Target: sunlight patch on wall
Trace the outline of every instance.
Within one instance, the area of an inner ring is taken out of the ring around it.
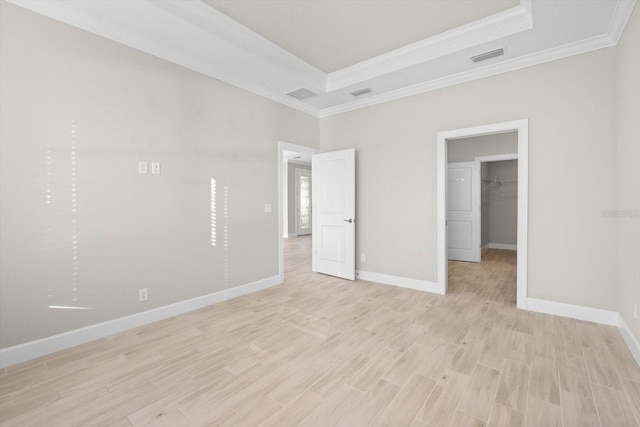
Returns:
[[[72,118],[70,134],[71,138],[70,157],[70,177],[71,201],[70,205],[71,209],[71,236],[72,258],[72,301],[75,302],[79,299],[78,292],[78,274],[79,266],[77,218],[78,207],[77,202],[77,136],[76,121]]]
[[[213,177],[210,180],[210,187],[211,203],[210,207],[211,223],[211,245],[216,247],[217,243],[217,236],[216,213],[216,181]]]

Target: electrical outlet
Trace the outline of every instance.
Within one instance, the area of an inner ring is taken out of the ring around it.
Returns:
[[[144,288],[139,290],[139,302],[143,302],[148,300],[148,288]]]
[[[160,175],[161,173],[161,166],[160,162],[152,162],[151,165],[151,174],[154,175]]]
[[[362,262],[366,262],[366,255],[365,253],[361,253],[360,260]]]

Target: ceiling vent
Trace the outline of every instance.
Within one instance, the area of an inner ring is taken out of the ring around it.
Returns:
[[[373,91],[369,88],[363,88],[361,89],[360,89],[350,92],[351,95],[355,97],[360,96],[371,92]]]
[[[480,54],[471,57],[471,60],[475,63],[490,59],[496,57],[504,55],[504,48],[501,48],[497,49]]]
[[[303,101],[312,97],[316,96],[317,94],[309,90],[304,88],[301,88],[294,91],[288,93],[286,94],[298,100]]]

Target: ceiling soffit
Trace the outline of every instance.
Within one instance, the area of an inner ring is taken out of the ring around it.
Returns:
[[[87,2],[71,1],[7,0],[12,3],[229,83],[318,117],[323,117],[443,87],[617,44],[637,0],[596,0],[588,2],[565,0],[556,2],[521,0],[520,5],[328,74],[321,71],[272,42],[252,31],[201,1],[185,0],[143,0]],[[506,55],[478,64],[471,64],[468,56],[496,48],[505,48]],[[319,95],[301,102],[285,94],[304,87]],[[371,87],[373,92],[356,99],[348,93],[363,87]]]
[[[352,0],[346,1],[306,0],[301,1],[281,0],[202,0],[206,3],[250,29],[261,35],[327,74],[475,21],[519,5],[519,0]]]

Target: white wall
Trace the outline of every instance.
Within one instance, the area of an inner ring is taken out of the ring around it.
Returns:
[[[264,214],[264,203],[277,204],[277,140],[318,147],[318,119],[213,79],[14,6],[1,1],[0,26],[0,197],[0,260],[0,349],[278,275],[278,212]],[[211,177],[217,180],[217,246],[211,245]],[[161,161],[162,175],[137,175],[138,160]],[[149,302],[138,303],[138,288],[149,288]],[[93,310],[49,309],[49,305],[86,306]]]
[[[618,57],[618,102],[617,107],[619,131],[616,164],[618,179],[617,203],[612,206],[620,212],[620,216],[604,218],[601,221],[613,223],[617,227],[618,239],[616,272],[619,285],[618,309],[626,323],[639,342],[640,340],[640,320],[633,317],[633,304],[640,304],[640,81],[638,77],[640,73],[640,8],[637,4],[617,49]]]
[[[435,282],[437,278],[436,249],[436,133],[441,131],[526,118],[529,122],[529,297],[613,310],[618,306],[613,275],[615,269],[616,225],[602,219],[601,210],[616,200],[616,54],[615,49],[604,49],[367,108],[321,119],[321,149],[327,151],[352,147],[357,149],[357,252],[367,252],[367,263],[358,263],[357,269]]]

